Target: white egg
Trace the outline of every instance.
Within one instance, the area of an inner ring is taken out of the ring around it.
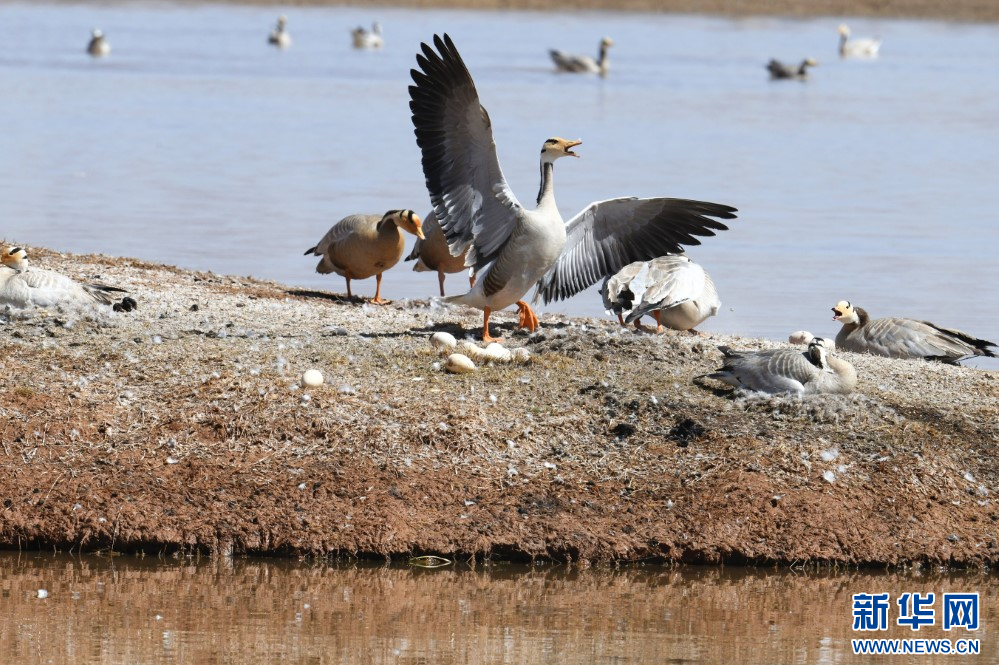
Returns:
[[[492,342],[485,347],[482,351],[481,354],[484,359],[495,362],[509,362],[512,358],[512,354],[507,348],[496,342]]]
[[[467,373],[475,371],[476,367],[472,360],[463,354],[457,353],[449,355],[445,366],[448,371],[454,373]]]
[[[521,347],[512,350],[511,354],[513,362],[520,364],[526,363],[530,361],[531,355],[528,349],[523,347]]]
[[[301,380],[303,386],[314,388],[322,385],[324,381],[323,373],[316,369],[309,369],[303,373]]]
[[[454,336],[446,332],[437,332],[430,336],[430,345],[436,350],[441,353],[449,352],[455,348],[457,343]]]

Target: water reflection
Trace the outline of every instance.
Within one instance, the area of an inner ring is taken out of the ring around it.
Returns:
[[[631,568],[621,570],[507,566],[426,570],[393,566],[343,565],[268,560],[119,558],[5,554],[0,555],[0,594],[5,618],[0,624],[0,662],[145,663],[201,662],[418,663],[834,663],[851,661],[852,594],[889,591],[893,600],[902,592],[980,592],[980,629],[973,634],[958,629],[945,634],[938,625],[915,632],[894,626],[876,637],[980,638],[983,662],[994,662],[999,652],[994,638],[999,585],[985,573],[894,574],[848,573],[836,575],[772,570]],[[46,589],[48,598],[38,598],[38,589]]]

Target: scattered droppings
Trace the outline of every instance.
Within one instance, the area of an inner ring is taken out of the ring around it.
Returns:
[[[37,592],[37,598],[42,599],[46,598],[49,596],[49,592],[45,589],[38,589]]]
[[[178,459],[173,457],[167,457],[166,462],[168,465],[172,465],[180,463]]]
[[[835,473],[830,470],[825,470],[822,475],[823,479],[830,483],[832,483],[835,481],[836,477]]]
[[[837,459],[839,455],[838,449],[834,448],[829,448],[831,449],[824,450],[820,452],[820,458],[824,461],[829,462],[833,461]]]

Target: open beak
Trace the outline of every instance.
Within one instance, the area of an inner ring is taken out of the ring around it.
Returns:
[[[572,151],[572,148],[583,144],[581,140],[577,140],[575,141],[568,141],[565,147],[565,154],[569,156],[579,157],[579,155]]]
[[[838,309],[834,307],[832,310],[834,312],[834,316],[831,319],[835,321],[840,319],[843,315]]]

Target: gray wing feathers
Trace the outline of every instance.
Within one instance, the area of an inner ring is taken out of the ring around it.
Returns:
[[[962,358],[974,355],[988,355],[992,353],[983,347],[991,345],[983,340],[978,340],[960,331],[942,328],[928,322],[898,317],[885,317],[871,321],[844,338],[843,348],[851,351],[871,353],[887,357],[936,359],[954,362]]]
[[[699,245],[698,236],[713,236],[717,230],[727,230],[726,224],[711,218],[734,219],[736,209],[726,205],[682,199],[664,198],[642,199],[631,197],[594,202],[567,223],[567,244],[558,260],[539,282],[535,300],[541,299],[545,303],[570,297],[635,261],[650,260],[664,255],[682,253],[682,245]]]
[[[418,145],[421,149],[423,170],[434,211],[448,240],[449,250],[453,256],[460,256],[471,246],[465,264],[480,270],[494,259],[515,225],[522,208],[507,184],[498,161],[488,113],[481,105],[472,78],[449,36],[445,34],[442,38],[435,35],[434,42],[437,52],[427,44],[422,44],[422,54],[416,55],[420,70],[410,70],[415,85],[409,87],[411,112]]]

